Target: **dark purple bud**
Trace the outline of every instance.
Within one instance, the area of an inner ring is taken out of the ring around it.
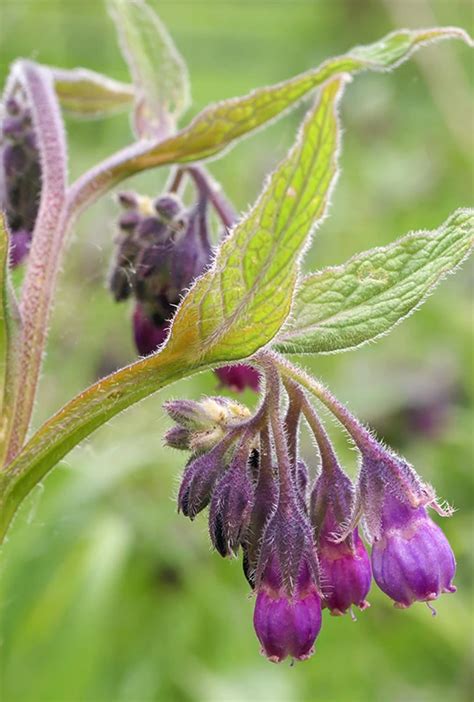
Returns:
[[[11,115],[18,115],[21,110],[21,105],[19,101],[15,97],[11,96],[6,99],[5,104],[5,108],[7,112]]]
[[[3,166],[5,170],[6,178],[11,180],[19,176],[23,175],[28,165],[28,159],[27,154],[22,145],[18,144],[7,144],[3,150]]]
[[[154,352],[164,341],[168,334],[168,325],[165,324],[159,327],[154,324],[145,314],[138,303],[135,307],[133,317],[133,328],[135,344],[141,356],[146,356]]]
[[[108,284],[115,301],[119,302],[129,298],[132,293],[135,277],[135,269],[136,259],[139,252],[139,247],[128,231],[126,234],[121,234],[117,240],[118,246],[114,262],[110,271]]]
[[[225,469],[223,453],[221,446],[219,445],[212,450],[196,458],[192,458],[188,464],[184,472],[178,496],[178,510],[192,519],[209,504],[211,493],[217,480]]]
[[[256,392],[259,390],[260,375],[256,369],[246,364],[234,364],[236,365],[224,366],[215,370],[215,373],[219,379],[222,386],[227,387],[233,391],[237,392],[241,392],[248,388]]]
[[[147,240],[154,244],[160,244],[167,243],[170,239],[170,231],[163,222],[161,222],[157,217],[149,216],[141,219],[141,220],[137,226],[136,233],[138,238]]]
[[[314,652],[314,643],[321,627],[321,600],[311,572],[306,563],[302,562],[293,590],[290,594],[283,584],[283,577],[276,557],[272,557],[268,562],[258,587],[254,615],[254,627],[258,638],[262,646],[262,652],[270,661],[278,663],[289,656],[297,660],[308,659]]]
[[[123,214],[119,219],[119,226],[123,231],[128,232],[133,232],[141,221],[141,217],[139,213],[135,210],[130,209]]]
[[[29,125],[25,121],[24,116],[18,116],[14,117],[7,117],[4,121],[2,127],[4,136],[13,141],[17,141],[24,137],[25,129]]]
[[[155,210],[160,218],[167,222],[173,220],[182,213],[183,207],[181,202],[176,195],[171,193],[162,195],[155,200],[153,204]]]
[[[26,257],[28,255],[31,244],[31,232],[19,230],[21,231],[12,232],[10,246],[10,265],[14,268],[21,263]]]
[[[424,507],[414,508],[391,495],[387,494],[383,503],[380,537],[375,538],[372,549],[372,565],[374,577],[381,590],[394,600],[396,607],[406,608],[416,601],[430,602],[436,599],[443,593],[455,592],[456,588],[452,583],[456,567],[455,558],[449,543],[441,529],[429,518]]]
[[[239,449],[239,454],[233,461],[231,465],[221,478],[215,488],[212,497],[209,515],[209,531],[212,543],[222,557],[235,555],[240,545],[249,525],[253,501],[254,492],[247,464],[248,456],[241,455]]]
[[[258,455],[258,465],[254,466],[252,462],[252,455],[249,462],[252,471],[258,469],[258,475],[255,486],[253,506],[244,546],[243,568],[245,576],[251,587],[254,588],[255,584],[256,571],[264,530],[271,517],[276,512],[278,501],[278,490],[275,478],[275,471],[271,463],[272,458],[268,447],[262,440]]]
[[[5,99],[3,116],[0,126],[0,207],[5,210],[7,222],[12,238],[12,247],[11,264],[14,266],[19,264],[27,254],[38,211],[41,191],[41,170],[39,153],[37,149],[35,136],[25,95],[17,84],[9,97]]]
[[[171,283],[170,294],[174,295],[173,301],[177,303],[184,292],[197,277],[201,275],[211,261],[211,248],[209,243],[207,215],[207,200],[197,202],[199,203],[187,213],[187,223],[185,232],[177,237],[171,261]]]

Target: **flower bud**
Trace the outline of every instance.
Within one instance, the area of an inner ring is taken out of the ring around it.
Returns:
[[[133,296],[139,304],[135,310],[133,321],[134,333],[137,349],[142,356],[152,353],[163,341],[182,296],[196,278],[202,274],[210,263],[212,258],[207,212],[208,206],[208,195],[200,191],[196,204],[187,211],[176,195],[172,193],[161,195],[152,202],[149,198],[130,192],[119,193],[118,200],[124,211],[119,220],[120,233],[117,239],[117,249],[109,279],[109,287],[115,300],[119,302]],[[259,373],[250,366],[238,364],[221,368],[215,371],[223,385],[240,392],[247,387],[258,391]],[[160,330],[154,335],[153,327]]]
[[[242,405],[227,398],[215,397],[207,397],[200,401],[184,400],[169,401],[164,404],[164,408],[173,420],[186,429],[189,433],[187,440],[190,450],[197,454],[208,451],[224,438],[228,431],[250,417],[250,411]]]
[[[255,580],[257,588],[259,587],[269,563],[274,563],[276,558],[281,585],[291,594],[295,589],[303,566],[310,575],[316,587],[319,585],[319,567],[314,546],[313,531],[307,517],[301,509],[296,494],[282,498],[281,485],[278,506],[266,524],[262,538]]]
[[[25,93],[20,86],[16,85],[11,95],[5,100],[0,128],[0,208],[4,209],[11,236],[11,265],[15,266],[22,262],[28,253],[38,212],[41,190],[41,171],[40,158],[33,129],[32,120]]]
[[[294,588],[290,594],[284,586],[282,572],[275,555],[268,562],[258,587],[254,616],[254,627],[258,638],[262,646],[262,652],[271,661],[276,663],[280,662],[289,656],[297,660],[308,659],[314,652],[314,643],[321,627],[321,601],[310,570],[303,560],[298,572]]]
[[[147,356],[156,351],[159,346],[163,343],[167,336],[169,331],[167,325],[157,326],[149,319],[143,311],[141,306],[138,303],[135,307],[133,315],[133,329],[134,339],[137,349],[142,356]]]
[[[374,577],[380,589],[393,599],[397,607],[406,608],[416,601],[429,602],[436,599],[443,593],[451,593],[457,590],[452,583],[456,567],[455,558],[448,541],[441,529],[429,518],[424,507],[413,508],[388,495],[385,500],[383,508],[381,536],[374,541],[372,548],[372,565]]]
[[[160,219],[166,222],[170,222],[177,219],[182,214],[183,210],[182,204],[177,196],[169,192],[168,194],[162,195],[155,199],[153,206]]]
[[[321,575],[321,585],[324,598],[324,606],[328,608],[332,615],[343,615],[353,604],[363,610],[370,606],[366,600],[371,584],[371,569],[369,556],[356,528],[351,536],[352,543],[350,547],[346,541],[336,543],[325,534],[320,537],[318,544],[318,552]]]
[[[222,474],[225,469],[224,457],[220,445],[212,450],[196,458],[192,458],[186,467],[183,476],[178,496],[178,510],[192,519],[209,504],[211,493],[218,478]]]
[[[254,500],[245,541],[242,545],[243,553],[243,568],[244,574],[251,587],[255,587],[256,571],[264,530],[271,516],[275,513],[278,502],[278,491],[275,479],[275,470],[271,463],[271,454],[268,447],[262,443],[259,452],[253,455],[253,459],[258,458],[258,464],[253,466],[253,470],[258,471],[255,481]]]
[[[31,244],[31,233],[24,230],[19,230],[11,234],[10,257],[10,262],[13,269],[25,259],[29,252]]]
[[[164,439],[165,445],[169,447],[174,448],[181,450],[191,450],[190,443],[191,432],[183,427],[178,426],[174,426],[169,430],[165,433]]]
[[[249,525],[253,501],[254,492],[247,464],[248,455],[237,455],[229,468],[220,479],[213,492],[209,515],[209,531],[212,543],[222,557],[235,555],[240,545]]]
[[[215,370],[215,372],[220,381],[222,386],[225,386],[234,391],[238,392],[242,392],[247,388],[257,392],[259,388],[260,374],[251,366],[244,364],[232,364],[234,365],[224,366]]]
[[[352,482],[340,465],[329,438],[321,426],[318,433],[321,461],[321,472],[316,481],[311,495],[310,506],[311,519],[315,530],[316,544],[321,575],[321,587],[324,599],[323,606],[327,607],[333,615],[342,615],[354,605],[363,610],[369,606],[365,599],[370,589],[371,581],[370,559],[356,528],[345,533],[352,520],[355,500],[355,490]]]

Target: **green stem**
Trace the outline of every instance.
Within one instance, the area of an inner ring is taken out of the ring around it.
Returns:
[[[0,543],[4,537],[13,516],[22,500],[72,448],[97,428],[124,409],[165,386],[181,378],[192,374],[197,370],[178,362],[174,355],[165,348],[154,356],[146,358],[108,376],[81,393],[68,403],[42,426],[0,476]]]

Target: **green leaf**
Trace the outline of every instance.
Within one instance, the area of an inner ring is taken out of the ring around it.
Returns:
[[[422,30],[402,30],[394,32],[374,44],[354,48],[344,55],[326,60],[318,68],[310,70],[291,79],[272,86],[257,89],[245,96],[222,101],[209,106],[196,116],[190,124],[176,134],[163,140],[141,142],[123,150],[84,175],[75,188],[73,209],[78,209],[92,202],[118,182],[140,171],[159,166],[197,161],[216,156],[239,139],[281,115],[331,77],[341,73],[354,73],[365,70],[386,71],[399,65],[406,60],[419,48],[434,41],[452,38],[459,38],[472,46],[472,40],[462,29],[446,27]]]
[[[289,313],[293,291],[297,276],[297,264],[314,223],[324,216],[332,185],[335,179],[339,134],[336,110],[345,79],[341,77],[330,82],[322,88],[318,101],[305,120],[296,142],[287,157],[272,175],[253,209],[232,231],[219,249],[212,269],[198,280],[184,299],[175,317],[168,341],[161,351],[100,381],[76,397],[40,428],[0,478],[0,539],[5,532],[18,505],[25,496],[66,453],[96,428],[127,407],[177,379],[225,360],[242,358],[256,351],[274,336]]]
[[[198,280],[192,290],[185,298],[174,319],[171,344],[177,344],[199,361],[214,362],[248,357],[271,340],[278,331],[289,313],[298,271],[298,262],[311,230],[325,214],[337,170],[337,157],[340,136],[337,115],[337,103],[342,93],[345,76],[329,82],[322,88],[315,107],[308,113],[295,144],[286,158],[271,176],[256,204],[244,219],[233,228],[232,235],[225,240],[219,249],[212,269]]]
[[[141,0],[108,0],[108,6],[116,27],[123,55],[130,69],[136,93],[135,116],[135,127],[139,136],[150,138],[160,135],[164,136],[174,129],[179,118],[188,107],[190,103],[189,83],[186,65],[163,24],[151,7]]]
[[[49,68],[53,76],[56,93],[62,108],[72,115],[82,118],[95,118],[109,115],[128,108],[134,101],[134,91],[132,86],[112,79],[90,70],[82,68],[71,69]]]
[[[291,316],[279,335],[276,349],[288,353],[326,353],[345,350],[359,346],[384,334],[414,311],[427,297],[441,280],[460,265],[472,249],[474,230],[474,210],[460,209],[451,215],[446,222],[435,231],[411,233],[390,245],[374,249],[355,256],[343,265],[329,268],[305,277],[299,286]]]

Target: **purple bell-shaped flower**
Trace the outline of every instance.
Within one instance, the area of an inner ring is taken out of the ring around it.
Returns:
[[[374,577],[378,585],[395,603],[397,607],[406,608],[416,601],[430,602],[438,598],[440,594],[454,592],[453,580],[456,566],[454,555],[447,539],[441,529],[428,517],[427,508],[431,507],[444,516],[449,516],[450,512],[441,508],[437,503],[432,488],[424,484],[411,466],[399,457],[387,451],[380,444],[373,444],[362,451],[362,461],[360,475],[360,497],[368,533],[372,540],[372,566]]]

